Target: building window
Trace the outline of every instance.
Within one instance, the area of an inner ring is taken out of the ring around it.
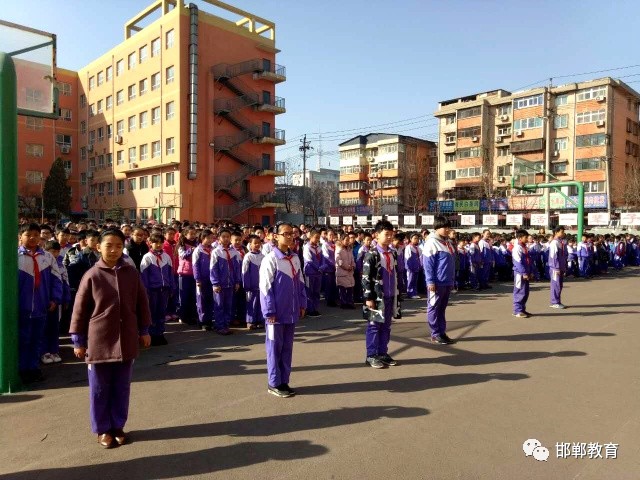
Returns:
[[[81,108],[82,108],[86,107],[87,103],[86,97],[83,93],[80,97],[80,104]]]
[[[116,76],[120,76],[121,75],[124,73],[124,63],[123,59],[121,59],[116,62]]]
[[[81,160],[86,160],[87,154],[86,147],[81,147],[80,150],[80,156]]]
[[[510,155],[510,147],[508,146],[499,146],[501,147],[497,147],[497,156],[500,157],[505,157]]]
[[[147,60],[148,56],[148,47],[149,46],[145,45],[139,48],[139,63],[141,64],[145,62]]]
[[[110,66],[106,68],[106,80],[107,82],[112,80],[113,72],[113,68]]]
[[[81,185],[86,185],[87,182],[86,173],[82,172],[80,176],[81,181]]]
[[[136,128],[136,117],[135,115],[128,117],[128,131],[130,132],[135,130]]]
[[[568,103],[568,95],[566,94],[562,94],[564,95],[557,95],[554,100],[555,104],[555,106],[560,106],[567,105]]]
[[[97,103],[97,112],[98,114],[103,113],[103,102],[102,100],[98,100]]]
[[[160,107],[155,107],[153,108],[152,109],[152,121],[151,119],[152,125],[154,125],[160,122]]]
[[[507,115],[511,114],[512,108],[511,104],[505,104],[497,106],[496,114],[499,116],[503,115]]]
[[[175,103],[176,102],[172,101],[166,104],[166,119],[169,120],[173,118],[174,118],[175,112]]]
[[[72,113],[71,109],[62,108],[60,111],[61,113],[60,117],[65,121],[72,121]]]
[[[143,176],[139,177],[139,189],[144,189],[148,188],[148,176]]]
[[[136,54],[135,52],[128,55],[128,69],[131,70],[135,68],[136,66]]]
[[[482,153],[480,147],[474,147],[472,148],[466,148],[458,149],[456,153],[458,159],[466,158],[481,157]]]
[[[148,209],[141,209],[139,211],[140,213],[140,217],[141,221],[145,221],[148,220]]]
[[[99,197],[103,197],[105,193],[105,185],[104,183],[100,183],[99,185],[98,183],[98,195]]]
[[[510,176],[511,174],[511,167],[512,167],[509,163],[508,165],[498,166],[497,169],[497,174],[499,177]]]
[[[95,157],[91,157],[89,160],[89,169],[90,171],[94,171],[96,167],[96,159]]]
[[[140,124],[140,128],[146,128],[148,125],[148,112],[146,111],[142,112],[141,112],[139,116]]]
[[[56,144],[62,147],[66,147],[71,148],[72,146],[72,136],[70,135],[60,134],[56,134]]]
[[[145,78],[139,82],[139,92],[140,96],[142,96],[146,94],[148,89],[148,79]]]
[[[160,38],[157,38],[151,41],[151,56],[154,57],[158,56],[160,52]]]
[[[498,127],[498,135],[501,136],[507,136],[511,135],[511,125],[509,124],[510,125],[505,125]]]
[[[120,120],[117,122],[117,126],[116,131],[117,135],[122,136],[124,132],[124,120]]]
[[[444,117],[445,121],[445,124],[448,125],[455,124],[456,120],[456,115],[454,114],[450,115],[448,115]]]
[[[128,88],[128,100],[130,101],[136,98],[136,85],[134,84],[135,85],[130,85]]]
[[[457,169],[456,174],[456,178],[461,178],[480,177],[482,173],[482,167],[467,167],[469,168],[465,168]]]
[[[95,115],[95,104],[90,104],[89,107],[89,116],[92,117]]]
[[[67,96],[71,96],[72,92],[72,88],[70,83],[60,82],[59,85],[59,91],[60,95]]]
[[[103,84],[104,82],[104,72],[101,71],[97,73],[97,85],[99,86]]]
[[[38,157],[42,157],[44,152],[44,145],[40,144],[26,144],[26,152],[28,156]]]
[[[543,121],[542,117],[532,117],[528,118],[520,119],[514,121],[513,127],[516,131],[529,129],[538,128],[542,127]]]
[[[155,158],[160,157],[161,153],[161,145],[160,141],[156,141],[152,142],[152,158]]]
[[[106,155],[105,153],[106,166],[108,167],[112,167],[113,163],[112,158],[112,153],[107,153]]]
[[[116,152],[116,155],[117,165],[123,165],[124,163],[124,157],[123,152],[124,151],[120,150]]]
[[[602,133],[603,134],[581,135],[576,137],[576,147],[582,147],[603,146],[607,144],[607,135]]]
[[[107,187],[107,194],[108,196],[112,196],[113,194],[113,181],[110,181],[106,183]]]
[[[117,193],[118,195],[122,195],[124,194],[125,186],[125,181],[123,180],[117,180]]]
[[[575,170],[599,170],[603,168],[603,163],[600,157],[591,157],[593,158],[576,159]]]
[[[597,99],[599,97],[606,97],[607,86],[598,86],[600,87],[595,87],[578,92],[577,97],[577,101],[584,101]]]
[[[90,144],[94,144],[95,142],[95,130],[91,130],[93,131],[89,131],[89,142]]]
[[[107,96],[106,99],[106,110],[110,110],[112,108],[113,104],[113,97],[111,96]]]
[[[466,138],[479,137],[480,135],[481,130],[479,126],[477,127],[471,127],[458,130],[458,138]]]
[[[133,178],[129,179],[129,190],[132,191],[136,190],[136,178]]]
[[[104,155],[98,155],[97,158],[98,168],[104,168],[105,166],[105,162]]]
[[[171,67],[167,67],[166,72],[166,84],[169,84],[173,82],[174,80],[174,76],[175,70],[174,66],[169,66]]]
[[[131,164],[135,162],[136,160],[136,147],[130,147],[128,150],[128,154],[129,164]]]
[[[543,105],[543,95],[541,94],[520,98],[513,101],[513,106],[514,110],[517,109],[521,109],[530,107],[534,106]]]
[[[26,117],[26,127],[31,130],[38,131],[43,129],[43,120],[42,118],[32,117]]]
[[[151,90],[154,91],[160,87],[160,72],[151,75]]]
[[[158,174],[154,175],[152,175],[151,179],[152,185],[151,183],[151,188],[160,188],[161,180],[161,176]]]
[[[166,32],[166,48],[168,49],[173,47],[174,45],[175,37],[175,33],[173,29],[172,29]]]
[[[124,103],[124,92],[125,91],[121,90],[116,93],[116,105],[120,105]]]
[[[104,140],[104,127],[100,127],[97,129],[97,133],[98,141],[101,142]]]
[[[568,137],[563,137],[565,138],[558,138],[554,140],[554,151],[562,151],[567,149],[568,147]]]
[[[143,161],[148,159],[148,144],[142,144],[144,145],[140,145],[139,150],[140,148],[140,160]]]
[[[89,90],[91,90],[95,88],[95,77],[93,76],[92,75],[89,79]]]
[[[456,158],[456,154],[454,153],[445,153],[445,163],[448,163],[455,162]]]
[[[81,129],[81,134],[86,134],[87,128],[87,126],[86,121],[81,121],[81,125],[80,123]]]
[[[567,163],[565,162],[559,162],[557,163],[552,163],[551,166],[551,173],[554,174],[566,174],[567,172]]]
[[[165,174],[165,185],[166,187],[170,187],[175,185],[175,173],[173,172],[169,172]]]
[[[455,143],[456,141],[456,133],[454,132],[450,132],[452,133],[446,133],[445,136],[445,143]]]
[[[172,137],[166,139],[166,153],[167,155],[171,155],[175,153],[175,139]]]
[[[459,110],[457,115],[458,119],[468,118],[478,116],[482,115],[481,114],[481,106],[475,106],[477,107],[473,107],[466,109]]]
[[[576,123],[581,124],[594,123],[598,121],[604,121],[606,117],[606,109],[601,109],[596,111],[590,111],[577,113],[576,118]]]
[[[456,170],[446,170],[445,173],[445,180],[455,180],[456,178]]]
[[[563,128],[567,128],[568,126],[568,114],[564,114],[562,115],[555,115],[554,118],[554,128],[556,129]]]

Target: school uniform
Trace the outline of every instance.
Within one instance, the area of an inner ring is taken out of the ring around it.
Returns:
[[[457,252],[458,268],[456,271],[456,279],[455,286],[459,289],[466,289],[469,281],[469,277],[470,261],[466,249],[458,247]]]
[[[210,277],[212,286],[221,288],[220,292],[214,292],[214,309],[215,329],[218,331],[227,331],[230,325],[233,313],[233,298],[236,284],[241,284],[241,279],[240,264],[237,260],[239,256],[238,252],[230,246],[226,248],[220,245],[212,251],[210,269]]]
[[[489,282],[492,265],[494,261],[493,256],[493,252],[492,247],[490,243],[484,239],[481,239],[477,245],[479,249],[481,258],[482,258],[481,263],[482,265],[479,270],[478,274],[479,288],[484,289],[489,288]]]
[[[577,252],[579,271],[581,277],[586,278],[589,276],[590,272],[589,265],[592,254],[591,249],[588,242],[579,242],[577,246]]]
[[[398,290],[401,295],[407,293],[406,276],[406,270],[404,254],[404,245],[399,245],[398,248],[390,247],[396,252],[397,264],[397,268]]]
[[[196,282],[196,306],[198,315],[198,325],[213,328],[214,306],[213,299],[214,295],[210,278],[210,274],[211,256],[212,250],[211,246],[198,245],[194,250],[192,255],[193,273],[194,281]],[[200,287],[197,286],[200,282]]]
[[[427,322],[431,331],[431,338],[440,337],[446,334],[446,320],[445,313],[451,291],[454,285],[455,271],[455,249],[448,238],[442,237],[433,231],[429,236],[424,248],[423,265],[425,273],[427,287],[435,285],[435,292],[428,291],[427,314]]]
[[[57,261],[50,253],[38,248],[34,251],[29,250],[22,245],[18,249],[18,367],[21,374],[38,371],[50,301],[60,305],[62,301],[63,290],[62,279]]]
[[[621,270],[624,266],[624,260],[626,256],[626,242],[623,240],[618,240],[613,250],[614,254],[613,265],[616,270]]]
[[[538,243],[534,242],[527,245],[527,251],[528,251],[532,266],[532,275],[535,280],[540,280],[540,271],[539,267],[541,255],[541,251]]]
[[[196,293],[196,286],[193,271],[193,266],[192,259],[193,253],[197,246],[195,242],[186,242],[178,248],[178,259],[179,303],[179,315],[182,322],[192,325],[197,322]]]
[[[313,314],[318,313],[318,308],[320,300],[320,293],[322,284],[323,274],[322,268],[323,262],[322,250],[320,246],[308,243],[303,247],[304,271],[305,278],[308,308],[308,313]]]
[[[63,305],[67,305],[67,310],[70,308],[71,296],[66,268],[63,263],[64,257],[61,253],[56,259],[57,264],[60,274],[62,286],[62,293],[61,302],[53,312],[47,312],[47,316],[43,340],[41,347],[40,356],[46,353],[55,354],[59,354],[60,325],[63,312]]]
[[[144,255],[141,261],[140,268],[141,281],[146,289],[149,303],[151,318],[151,325],[149,329],[150,335],[154,337],[162,336],[165,332],[165,325],[167,310],[168,299],[173,289],[173,266],[170,256],[163,251],[151,250]]]
[[[468,246],[469,273],[469,277],[470,285],[472,289],[479,290],[481,285],[480,280],[482,273],[483,264],[482,261],[482,252],[481,252],[478,244],[472,241]]]
[[[513,314],[526,313],[526,305],[529,295],[529,280],[523,278],[524,275],[531,276],[533,268],[532,260],[526,245],[517,242],[514,246],[512,251],[512,255],[514,275],[513,306]]]
[[[567,244],[567,272],[571,274],[575,277],[579,276],[577,260],[577,251],[575,247]]]
[[[143,257],[150,251],[148,244],[145,242],[137,243],[133,241],[126,241],[124,251],[123,253],[127,255],[132,259],[134,264],[136,268],[140,271],[140,267]]]
[[[368,322],[366,333],[366,353],[367,357],[387,356],[390,337],[392,319],[399,312],[396,261],[395,253],[390,248],[386,249],[377,244],[364,256],[362,282],[365,302],[370,300],[375,302],[375,312],[365,305],[363,313]]]
[[[240,285],[238,290],[234,292],[233,303],[233,320],[240,322],[240,321],[244,322],[246,317],[247,304],[246,299],[246,293],[243,287],[241,279],[242,275],[241,271],[244,257],[246,254],[245,246],[240,246],[239,248],[233,247],[238,254],[234,261],[238,263],[237,268],[240,273],[240,279],[238,282]]]
[[[561,296],[563,285],[563,279],[567,269],[567,251],[563,241],[558,239],[554,239],[550,243],[548,251],[548,262],[550,273],[550,301],[551,305],[562,305]]]
[[[404,259],[407,282],[407,294],[409,298],[418,296],[418,283],[419,273],[421,269],[421,258],[419,248],[409,243],[404,249]]]
[[[259,270],[260,302],[262,312],[265,318],[275,317],[275,323],[266,323],[266,347],[268,382],[269,387],[278,387],[289,382],[291,370],[295,327],[302,309],[307,309],[307,299],[302,270],[298,256],[289,251],[286,254],[276,247],[263,260]]]
[[[79,287],[72,317],[70,331],[75,348],[86,347],[85,360],[88,366],[91,428],[94,433],[101,434],[114,430],[123,429],[128,418],[129,401],[133,362],[139,352],[139,337],[148,334],[151,318],[147,294],[137,269],[121,259],[114,268],[109,267],[101,259],[83,278]]]
[[[351,249],[338,246],[336,249],[336,282],[338,287],[340,307],[353,306],[353,289],[355,282],[353,273],[355,269],[355,262]]]
[[[325,241],[321,243],[321,247],[323,258],[323,263],[321,268],[323,272],[323,288],[328,307],[329,306],[336,306],[338,299],[338,293],[336,281],[335,251],[336,247],[334,242]]]
[[[250,325],[264,325],[264,320],[260,304],[260,297],[259,274],[261,264],[265,256],[261,252],[255,253],[250,251],[243,258],[241,271],[243,288],[246,293],[246,323]]]
[[[174,281],[173,284],[173,289],[167,305],[167,313],[172,316],[178,314],[179,296],[179,277],[177,271],[178,271],[179,257],[177,253],[176,245],[176,241],[169,241],[165,240],[163,244],[163,251],[171,257],[173,268]]]

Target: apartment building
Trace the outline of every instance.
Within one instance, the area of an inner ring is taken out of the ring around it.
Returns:
[[[531,195],[510,190],[513,156],[535,163],[534,168],[547,168],[560,181],[576,180],[585,183],[585,207],[590,208],[613,208],[622,206],[625,186],[624,177],[638,161],[639,138],[638,133],[640,94],[619,80],[607,77],[600,79],[551,87],[543,87],[512,93],[501,89],[440,102],[435,115],[439,122],[439,198],[457,200],[508,197],[509,210],[544,210],[546,205],[542,189]],[[561,194],[550,193],[550,209],[574,208]],[[577,194],[572,188],[562,188],[563,193],[569,196]],[[542,182],[542,174],[535,179]]]
[[[284,99],[275,96],[275,86],[286,79],[285,68],[275,64],[275,25],[271,22],[216,0],[202,0],[205,7],[219,9],[222,17],[201,10],[194,4],[185,5],[174,0],[158,0],[126,23],[124,41],[78,71],[78,131],[80,194],[82,207],[93,217],[101,221],[113,208],[122,208],[127,219],[143,221],[152,218],[164,221],[174,218],[206,221],[227,218],[244,223],[272,223],[277,205],[271,201],[275,176],[284,175],[275,165],[275,146],[285,144],[284,132],[275,128],[275,115],[285,112]]]
[[[321,168],[318,170],[306,170],[306,187],[312,188],[317,185],[331,185],[335,186],[339,183],[340,175],[340,170]],[[296,172],[291,175],[291,184],[294,186],[303,186],[303,178],[304,176],[302,171]]]
[[[339,200],[346,213],[356,205],[360,215],[371,214],[375,215],[405,213],[413,213],[426,209],[429,199],[434,199],[437,193],[437,148],[434,142],[396,134],[372,133],[358,136],[339,144],[340,166]]]
[[[64,163],[72,196],[71,212],[81,212],[78,167],[79,156],[77,124],[78,104],[78,80],[76,72],[57,68],[57,86],[59,90],[59,99],[60,117],[56,120],[19,115],[17,119],[18,127],[18,198],[19,212],[24,215],[40,216],[42,192],[45,180],[55,159],[61,158]],[[22,84],[18,95],[24,97],[19,99],[21,104],[23,99],[25,107],[35,110],[51,110],[51,99],[47,92],[42,91],[42,79],[43,71],[41,65],[23,61],[16,61],[16,70]]]

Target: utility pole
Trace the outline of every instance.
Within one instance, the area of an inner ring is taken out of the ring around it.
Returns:
[[[551,167],[550,157],[551,155],[551,123],[552,119],[551,98],[552,78],[550,78],[548,88],[545,88],[544,99],[544,116],[546,144],[545,167],[544,181],[549,183],[550,179],[549,174]],[[551,227],[550,218],[550,189],[545,189],[544,193],[545,205],[545,211],[546,227],[548,231]]]
[[[306,133],[301,141],[302,145],[298,148],[302,152],[303,158],[303,192],[302,197],[303,223],[306,223],[306,194],[307,182],[306,171],[307,151],[314,148],[310,146],[310,142],[307,142],[307,138]]]

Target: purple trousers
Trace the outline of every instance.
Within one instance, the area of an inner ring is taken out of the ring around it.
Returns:
[[[268,384],[273,387],[277,387],[283,384],[288,384],[291,371],[295,324],[266,324],[266,339],[265,343],[266,349],[267,362]]]
[[[179,275],[179,299],[180,303],[179,308],[179,316],[184,323],[191,324],[196,323],[197,316],[196,307],[196,286],[194,277],[189,275]]]
[[[172,292],[171,290],[171,295],[168,301],[167,313],[173,315],[178,313],[179,297],[179,276],[176,274],[174,274],[174,286]]]
[[[102,434],[114,429],[123,429],[128,418],[131,380],[132,376],[133,360],[123,362],[113,362],[93,364],[88,364],[88,371],[90,402],[90,414],[91,426],[93,433]]]
[[[318,307],[320,300],[320,294],[322,283],[322,275],[311,275],[306,277],[307,305],[307,310],[312,313],[318,311]]]
[[[251,324],[264,324],[264,320],[261,309],[260,301],[260,297],[259,290],[254,290],[246,292],[246,323]]]
[[[60,320],[62,312],[62,307],[58,306],[54,312],[48,312],[46,320],[43,341],[41,347],[40,355],[47,353],[55,354],[59,353],[59,335],[60,337],[59,328]]]
[[[418,294],[417,286],[418,286],[419,271],[417,272],[413,272],[410,270],[406,270],[407,280],[407,295],[410,297],[417,296]]]
[[[325,298],[328,304],[336,304],[338,300],[338,292],[337,288],[335,272],[324,273],[324,288]]]
[[[407,280],[406,269],[402,269],[397,271],[398,289],[399,293],[402,294],[406,294],[407,292]]]
[[[550,283],[550,297],[551,305],[561,304],[561,296],[563,285],[563,274],[560,270],[550,269],[551,276]]]
[[[353,287],[343,287],[339,286],[338,288],[340,305],[354,305],[353,294]]]
[[[207,281],[201,281],[201,288],[196,288],[196,303],[198,315],[198,319],[200,325],[208,326],[212,326],[213,318],[213,300],[214,296],[211,283]]]
[[[224,330],[229,328],[233,312],[234,287],[229,287],[227,288],[222,288],[219,293],[214,293],[214,308],[215,326],[216,330]]]
[[[436,286],[436,292],[428,292],[427,305],[427,322],[431,331],[431,336],[433,337],[440,336],[446,333],[446,319],[445,314],[452,286]]]
[[[45,316],[31,317],[23,314],[19,315],[18,333],[19,371],[37,370],[40,364],[39,360],[42,347],[45,326],[47,317]]]
[[[151,315],[151,320],[152,322],[149,328],[149,334],[153,336],[159,336],[164,334],[165,330],[165,318],[167,310],[168,299],[172,291],[168,288],[159,287],[161,288],[154,288],[147,291]]]
[[[384,355],[388,353],[388,344],[390,339],[391,325],[394,312],[394,297],[384,297],[384,310],[383,312],[384,322],[379,322],[369,321],[366,332],[366,343],[367,357],[379,355]]]
[[[529,281],[522,278],[522,274],[515,273],[514,276],[513,304],[513,313],[516,314],[526,311],[526,303],[528,299],[529,295]]]

